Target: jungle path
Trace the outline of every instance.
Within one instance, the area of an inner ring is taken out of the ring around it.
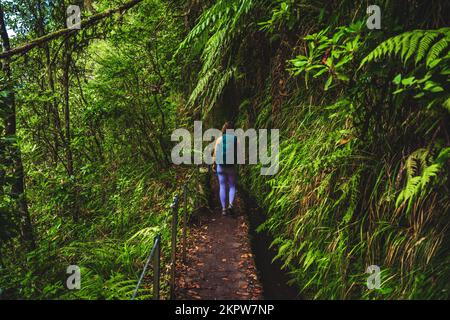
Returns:
[[[290,299],[296,299],[295,291],[284,283],[288,280],[279,269],[279,265],[270,263],[274,253],[267,255],[266,252],[270,243],[261,243],[266,248],[262,248],[254,240],[260,236],[253,237],[251,229],[255,219],[250,216],[256,216],[255,206],[247,197],[246,193],[238,190],[235,201],[234,215],[222,216],[217,197],[218,186],[213,176],[212,191],[215,206],[212,212],[206,209],[202,210],[190,226],[187,249],[187,260],[183,263],[180,258],[177,264],[176,299],[185,300],[214,300],[218,299],[231,300]],[[261,253],[256,258],[253,251]],[[262,268],[261,272],[257,269],[257,265]]]

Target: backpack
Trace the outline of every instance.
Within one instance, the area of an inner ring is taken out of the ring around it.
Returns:
[[[233,134],[223,134],[222,136],[222,140],[218,145],[216,151],[216,164],[219,164],[226,167],[232,166],[237,163],[237,137]],[[230,159],[232,163],[227,163],[227,154],[229,158],[230,156],[234,149],[234,154],[232,159]]]

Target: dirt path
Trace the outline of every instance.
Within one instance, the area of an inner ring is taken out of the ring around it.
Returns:
[[[177,268],[176,299],[207,299],[211,300],[220,299],[230,300],[235,299],[243,299],[250,300],[263,299],[262,288],[257,273],[248,237],[248,222],[243,211],[242,201],[238,197],[234,216],[221,216],[219,207],[215,209],[214,213],[204,213],[196,224],[191,226],[188,241],[188,249],[187,260],[184,264],[179,262]]]

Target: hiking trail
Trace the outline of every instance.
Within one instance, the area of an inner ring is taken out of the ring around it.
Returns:
[[[222,216],[218,207],[212,212],[204,210],[190,228],[187,249],[187,259],[185,263],[178,260],[176,286],[176,298],[181,300],[190,299],[207,299],[211,300],[222,299],[228,300],[235,299],[256,300],[263,299],[262,286],[257,272],[248,234],[249,224],[245,215],[241,197],[237,193],[235,206],[233,215]]]
[[[256,233],[256,228],[267,218],[264,212],[246,190],[239,187],[236,193],[233,215],[222,216],[218,194],[219,187],[216,177],[212,176],[209,180],[211,189],[209,206],[214,209],[202,208],[191,219],[187,241],[187,248],[186,261],[183,262],[181,258],[177,260],[176,271],[175,298],[179,300],[254,300],[271,299],[276,300],[283,299],[296,300],[301,298],[295,288],[287,284],[290,279],[286,272],[282,270],[282,262],[274,259],[277,253],[276,249],[270,246],[273,240],[271,236],[264,232]]]

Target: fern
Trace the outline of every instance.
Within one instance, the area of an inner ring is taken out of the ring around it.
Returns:
[[[396,201],[396,207],[399,207],[408,201],[407,210],[408,213],[411,209],[412,205],[415,200],[426,195],[430,185],[431,185],[434,177],[435,179],[445,166],[445,164],[450,157],[450,147],[441,150],[439,154],[433,162],[434,163],[429,164],[429,153],[427,149],[418,149],[410,155],[406,161],[405,165],[407,176],[407,182],[405,187],[399,194]]]
[[[207,71],[198,81],[195,88],[194,89],[191,94],[188,101],[188,105],[192,105],[198,98],[201,94],[205,92],[209,84],[215,73],[217,73],[217,70],[213,68],[213,69]]]
[[[236,76],[236,67],[230,64],[231,59],[226,58],[231,56],[231,44],[242,32],[246,16],[253,6],[253,0],[220,0],[207,10],[202,13],[198,20],[197,24],[180,45],[175,54],[176,57],[181,50],[187,49],[190,46],[198,45],[195,41],[202,40],[201,46],[203,47],[201,56],[202,64],[195,89],[192,92],[188,101],[188,105],[193,105],[202,97],[201,103],[206,105],[206,111],[209,111],[218,100],[227,84],[232,78]]]
[[[433,62],[437,60],[442,53],[447,49],[450,36],[450,28],[443,28],[435,30],[417,30],[406,32],[386,40],[378,46],[363,59],[360,65],[360,68],[368,63],[380,60],[389,57],[399,57],[402,63],[406,65],[410,58],[415,57],[414,61],[416,65],[426,57],[426,66],[429,68],[433,66]]]
[[[230,67],[222,73],[221,74],[221,78],[214,82],[212,88],[210,96],[210,101],[204,113],[204,117],[211,110],[217,100],[218,100],[219,96],[223,91],[226,86],[230,81],[233,77],[236,77],[236,71],[237,73],[236,67]]]
[[[413,35],[412,31],[411,33],[407,33],[402,37],[401,44],[401,55],[400,53],[401,60],[402,62],[406,62],[406,55],[410,49],[415,49],[410,46],[411,38]]]
[[[427,67],[429,67],[447,47],[448,46],[448,42],[446,38],[443,38],[440,40],[432,46],[428,53],[426,63]]]
[[[438,33],[436,33],[429,32],[424,35],[419,44],[418,49],[416,55],[415,64],[417,65],[426,55],[429,48],[430,48],[433,41],[435,39],[438,37]]]
[[[424,33],[421,31],[417,31],[417,32],[413,34],[410,38],[409,47],[406,54],[403,59],[405,62],[406,63],[417,50],[418,48],[419,41],[423,36]]]

